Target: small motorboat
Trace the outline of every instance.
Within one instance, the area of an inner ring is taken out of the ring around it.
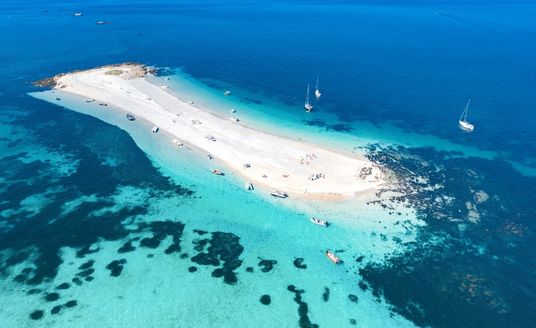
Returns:
[[[239,122],[239,119],[235,117],[230,117],[230,120],[234,122]]]
[[[96,101],[94,100],[96,99],[92,98],[87,100],[84,102],[89,103]]]
[[[322,94],[321,93],[319,87],[319,78],[317,77],[315,92],[315,96],[317,100],[321,97]]]
[[[236,110],[235,109],[231,109],[231,113],[236,113]]]
[[[209,160],[212,160],[213,158],[214,157],[210,154],[207,155],[207,156]]]
[[[75,12],[71,15],[78,17],[82,16],[83,15],[82,12]]]
[[[224,174],[224,173],[216,169],[212,169],[211,171],[213,174],[223,176]]]
[[[252,183],[251,182],[247,182],[249,183],[246,183],[246,189],[249,190],[254,190],[254,187]]]
[[[160,87],[163,89],[167,89],[170,88],[166,85],[161,85]]]
[[[310,220],[312,223],[325,227],[328,227],[329,223],[328,221],[322,220],[317,218],[311,217]]]
[[[128,113],[127,114],[126,116],[129,121],[134,121],[135,119],[135,118],[132,114]]]
[[[342,263],[342,259],[336,255],[330,250],[329,249],[325,251],[325,254],[328,258],[331,261],[335,264],[340,264]]]
[[[248,163],[246,163],[242,165],[244,166],[242,167],[246,168],[250,168],[252,166]]]
[[[310,89],[309,88],[309,83],[307,87],[307,88],[305,104],[304,106],[306,110],[306,112],[311,112],[313,109],[313,105],[310,103],[309,98]]]
[[[269,194],[273,196],[273,197],[282,198],[287,198],[288,196],[288,194],[284,192],[278,191],[274,191]]]
[[[228,96],[231,95],[231,91],[230,90],[226,90],[224,93],[224,96]]]
[[[175,145],[179,146],[183,146],[183,143],[177,139],[172,139],[172,141]]]
[[[153,132],[151,133],[157,133],[159,130],[160,129],[156,126],[154,126],[151,131]]]

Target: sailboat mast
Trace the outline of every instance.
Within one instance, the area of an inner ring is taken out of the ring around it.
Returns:
[[[466,106],[464,118],[464,121],[466,121],[468,113],[470,107],[470,103],[471,99],[469,99],[467,104]]]
[[[470,103],[471,100],[469,98],[468,102],[465,107],[463,112],[462,113],[460,117],[460,121],[464,121],[465,123],[467,115],[469,109]]]

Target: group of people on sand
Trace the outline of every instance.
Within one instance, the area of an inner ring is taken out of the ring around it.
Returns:
[[[322,173],[315,173],[317,174],[313,174],[308,178],[310,181],[314,181],[322,178],[323,180],[325,177],[326,176]]]
[[[317,158],[317,156],[313,153],[309,154],[306,154],[305,157],[301,157],[300,160],[300,165],[305,165],[303,164],[309,165],[310,163],[309,161]]]

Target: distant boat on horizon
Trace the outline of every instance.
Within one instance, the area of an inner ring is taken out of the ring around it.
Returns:
[[[304,106],[306,110],[306,112],[311,112],[313,108],[313,105],[310,104],[309,98],[310,88],[309,83],[307,86],[307,90],[306,95],[305,104]]]
[[[466,105],[464,110],[461,115],[459,120],[459,124],[460,128],[466,131],[471,132],[474,130],[474,125],[470,123],[467,121],[467,117],[470,106],[471,99],[469,99]]]
[[[317,100],[321,97],[322,94],[321,93],[319,89],[319,78],[317,77],[315,92],[315,96]]]

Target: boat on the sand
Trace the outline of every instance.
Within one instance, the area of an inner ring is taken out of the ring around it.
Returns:
[[[273,197],[282,198],[287,198],[288,196],[288,194],[284,192],[278,191],[274,191],[269,194],[273,196]]]

